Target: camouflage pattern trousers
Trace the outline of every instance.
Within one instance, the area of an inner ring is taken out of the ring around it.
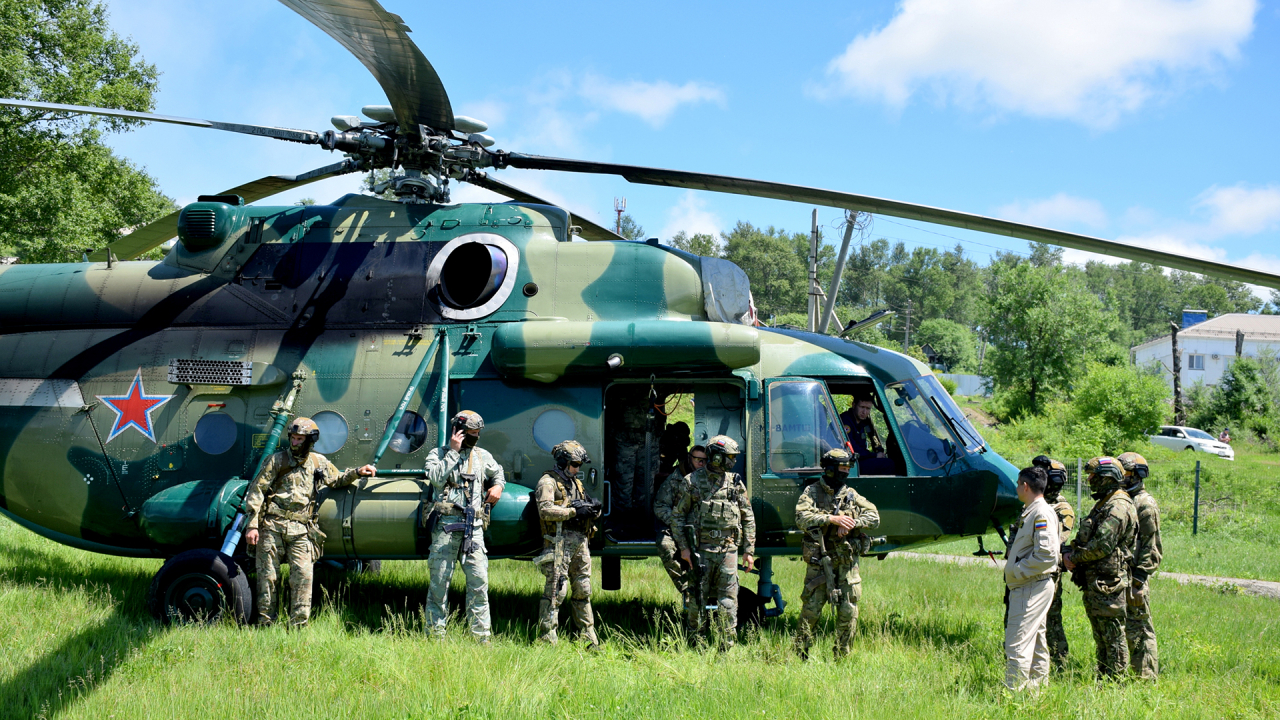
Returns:
[[[1125,672],[1130,662],[1125,629],[1125,592],[1124,588],[1117,593],[1102,593],[1090,588],[1095,583],[1087,583],[1082,595],[1086,613],[1090,621],[1096,646],[1097,672],[1099,677],[1120,678]]]
[[[275,621],[277,606],[281,559],[283,555],[290,568],[289,582],[290,588],[290,621],[292,625],[301,626],[307,623],[310,615],[314,564],[314,549],[305,524],[293,521],[264,518],[256,551],[258,624],[269,624]]]
[[[448,532],[438,528],[433,533],[428,564],[430,579],[427,606],[428,631],[437,637],[444,636],[448,616],[447,597],[455,566],[460,564],[465,577],[466,585],[465,605],[471,632],[479,640],[487,640],[491,633],[491,623],[488,599],[488,562],[482,531],[477,526],[473,536],[474,550],[466,555],[462,552],[465,536],[464,532]]]
[[[1046,620],[1046,636],[1051,659],[1054,667],[1060,670],[1064,668],[1069,651],[1069,646],[1063,623],[1062,614],[1063,575],[1059,574],[1055,578],[1055,593]]]
[[[737,600],[739,585],[737,570],[738,554],[736,549],[724,552],[713,549],[704,549],[700,551],[704,570],[700,587],[703,604],[699,605],[695,598],[691,598],[687,606],[687,621],[690,634],[697,636],[703,632],[708,614],[712,615],[713,630],[719,637],[723,647],[732,647],[736,637],[737,613]]]
[[[834,607],[836,615],[836,636],[833,651],[834,657],[838,659],[848,654],[858,618],[858,605],[861,595],[860,573],[857,565],[852,563],[837,563],[833,567],[840,603]],[[794,642],[797,653],[806,657],[811,646],[815,629],[820,620],[822,610],[829,600],[826,576],[822,566],[810,563],[807,567],[801,598],[803,604]]]
[[[662,532],[656,544],[659,556],[665,570],[682,599],[687,603],[687,569],[679,557],[679,551],[674,540],[669,532]]]
[[[1158,674],[1157,639],[1151,620],[1149,595],[1143,597],[1139,605],[1127,604],[1125,628],[1131,667],[1140,678],[1155,680]]]
[[[542,566],[546,581],[539,608],[540,640],[553,644],[557,643],[557,628],[559,624],[559,609],[566,596],[571,596],[570,607],[572,618],[580,636],[593,646],[599,644],[594,628],[594,618],[590,601],[591,587],[591,559],[587,538],[583,534],[572,531],[565,531],[563,537],[563,560],[558,574],[553,561]]]

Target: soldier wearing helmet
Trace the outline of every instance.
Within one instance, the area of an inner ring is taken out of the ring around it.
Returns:
[[[323,455],[311,451],[320,434],[319,427],[309,418],[297,417],[288,426],[289,446],[268,457],[246,495],[245,510],[247,519],[246,544],[256,547],[258,624],[269,624],[275,620],[281,555],[291,567],[290,580],[291,596],[290,623],[295,626],[304,626],[309,621],[314,562],[322,555],[324,535],[319,529],[317,514],[320,489],[345,487],[356,481],[358,477],[372,477],[377,471],[371,464],[341,472]]]
[[[859,560],[863,550],[864,530],[878,527],[879,519],[877,507],[845,483],[854,458],[847,450],[833,449],[824,454],[821,460],[823,475],[821,481],[809,484],[799,497],[795,510],[796,525],[804,533],[802,553],[807,566],[802,594],[803,607],[794,641],[797,653],[807,660],[815,626],[819,621],[823,607],[831,598],[836,616],[836,637],[832,655],[838,660],[848,655],[856,627],[861,590]],[[829,588],[823,560],[824,553],[831,563],[836,588]]]
[[[448,616],[447,591],[456,566],[460,564],[466,579],[466,608],[471,633],[480,643],[487,644],[492,633],[488,597],[488,564],[483,535],[486,506],[498,503],[505,485],[503,470],[490,453],[476,445],[485,424],[480,415],[467,409],[457,413],[450,422],[451,435],[448,445],[432,449],[425,460],[425,476],[432,488],[435,501],[432,511],[434,518],[428,564],[431,579],[427,601],[428,631],[438,637],[444,636]]]
[[[695,445],[688,452],[689,471],[684,473],[678,463],[669,475],[656,491],[653,509],[654,515],[661,525],[656,542],[658,553],[664,567],[677,591],[686,605],[689,601],[688,592],[688,574],[686,566],[679,560],[679,550],[671,529],[673,505],[681,487],[685,485],[692,473],[705,466],[707,459],[707,451],[705,446]]]
[[[1044,496],[1045,501],[1050,504],[1057,518],[1060,538],[1066,541],[1076,524],[1076,513],[1071,504],[1063,499],[1061,491],[1067,481],[1067,470],[1065,464],[1041,454],[1032,460],[1032,465],[1046,471],[1048,480]],[[1053,602],[1050,607],[1046,622],[1046,633],[1050,656],[1055,669],[1060,670],[1064,669],[1069,650],[1069,646],[1062,619],[1063,567],[1061,564],[1054,574],[1055,589]],[[1016,525],[1010,534],[1016,534]]]
[[[1130,665],[1140,678],[1154,680],[1158,674],[1157,639],[1151,620],[1149,578],[1158,568],[1162,558],[1159,509],[1155,500],[1143,485],[1149,471],[1146,459],[1135,452],[1126,452],[1118,457],[1125,472],[1126,492],[1132,497],[1138,517],[1136,546],[1130,567],[1132,579],[1127,599],[1126,616],[1126,636],[1130,657]]]
[[[581,637],[593,648],[598,646],[590,600],[591,586],[591,558],[588,543],[595,529],[592,521],[600,514],[600,503],[587,495],[581,480],[581,467],[591,461],[585,448],[577,441],[569,440],[553,446],[552,455],[555,466],[543,474],[533,491],[544,541],[543,551],[537,558],[547,579],[539,607],[540,641],[556,644],[560,604],[571,593],[570,605],[572,617]]]
[[[692,566],[694,549],[699,553],[702,581],[701,586],[689,594],[702,597],[707,605],[691,602],[687,612],[689,626],[694,633],[701,633],[704,623],[704,611],[715,597],[715,618],[720,634],[721,647],[726,650],[732,647],[736,638],[738,581],[737,564],[740,549],[747,566],[752,565],[755,548],[755,520],[746,486],[733,470],[739,450],[737,441],[720,434],[706,444],[708,461],[706,466],[690,474],[686,483],[678,489],[672,512],[672,532],[684,562]]]
[[[1095,457],[1086,464],[1089,485],[1097,502],[1080,527],[1068,550],[1064,563],[1072,573],[1072,580],[1081,587],[1085,609],[1091,624],[1097,649],[1097,670],[1099,677],[1120,678],[1129,662],[1125,625],[1129,572],[1138,519],[1133,501],[1123,488],[1124,476],[1120,461],[1111,457]]]

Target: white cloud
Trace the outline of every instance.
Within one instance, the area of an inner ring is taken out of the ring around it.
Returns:
[[[654,128],[662,127],[680,105],[711,102],[724,106],[725,94],[721,89],[701,83],[690,81],[678,86],[666,81],[648,82],[636,81],[624,82],[611,80],[595,75],[588,74],[582,80],[579,90],[582,97],[599,106],[638,117]]]
[[[1196,207],[1208,209],[1211,218],[1205,227],[1206,233],[1216,236],[1225,235],[1252,235],[1280,226],[1280,186],[1274,184],[1261,188],[1251,188],[1243,184],[1224,188],[1214,187],[1204,192],[1197,198]]]
[[[1171,89],[1175,83],[1210,74],[1239,56],[1239,48],[1252,32],[1257,0],[902,0],[895,16],[885,27],[857,37],[827,68],[831,84],[815,91],[820,95],[845,92],[879,99],[900,108],[914,95],[925,90],[941,101],[1045,117],[1069,119],[1094,127],[1105,127]]]
[[[665,224],[662,231],[661,238],[668,241],[677,233],[682,231],[691,236],[699,233],[712,235],[718,241],[723,223],[717,215],[706,209],[706,201],[693,192],[686,190],[681,196],[678,202],[667,211]]]
[[[1106,227],[1108,220],[1107,215],[1099,201],[1059,193],[1049,198],[1025,202],[1016,202],[1000,207],[997,211],[997,217],[1027,224],[1045,227],[1060,227],[1065,225],[1080,224],[1093,228]]]

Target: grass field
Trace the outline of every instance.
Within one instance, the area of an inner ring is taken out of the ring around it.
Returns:
[[[302,632],[223,625],[162,628],[143,611],[145,591],[159,562],[96,556],[56,545],[0,520],[0,716],[117,718],[512,717],[1035,717],[1274,717],[1280,710],[1280,607],[1273,601],[1157,580],[1154,589],[1163,674],[1158,684],[1096,685],[1092,671],[1092,643],[1075,588],[1069,588],[1065,622],[1073,650],[1070,669],[1038,697],[1009,697],[1001,691],[1001,579],[989,570],[893,558],[865,563],[861,625],[850,661],[831,663],[829,625],[818,662],[800,663],[789,648],[803,566],[783,558],[776,561],[777,579],[791,603],[784,616],[749,634],[729,655],[690,651],[673,627],[676,596],[654,560],[623,563],[623,591],[595,593],[603,650],[592,654],[567,642],[556,648],[531,644],[541,579],[527,563],[496,561],[491,565],[495,647],[479,648],[456,626],[444,642],[424,639],[420,612],[427,582],[424,563],[386,563],[383,573],[327,584],[312,627]]]

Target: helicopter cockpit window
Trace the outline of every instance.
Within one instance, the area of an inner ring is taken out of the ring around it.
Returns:
[[[819,470],[821,457],[828,449],[845,447],[846,442],[831,400],[824,385],[816,381],[798,380],[775,382],[769,385],[769,466],[772,473],[792,473]]]
[[[425,420],[419,415],[411,411],[406,411],[399,422],[388,446],[391,451],[400,454],[409,454],[415,451],[423,445],[426,439],[428,429]]]
[[[907,450],[922,470],[936,470],[951,460],[956,451],[955,442],[946,427],[945,421],[935,413],[931,402],[912,380],[888,385],[886,394],[891,400],[890,404]]]
[[[921,388],[930,398],[930,402],[935,404],[935,408],[949,420],[953,426],[954,432],[960,436],[961,443],[968,452],[977,452],[985,446],[985,442],[936,377],[931,375],[919,377],[916,381]]]
[[[474,320],[488,315],[497,310],[509,296],[515,284],[519,260],[519,251],[513,244],[499,235],[488,233],[471,233],[454,239],[444,245],[431,261],[427,271],[427,283],[429,298],[443,318],[454,320]]]

